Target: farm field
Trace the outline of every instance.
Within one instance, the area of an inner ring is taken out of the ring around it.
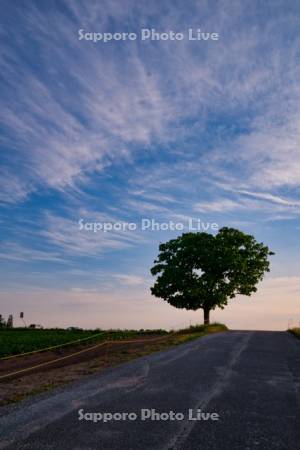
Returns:
[[[52,349],[9,358],[0,358],[0,405],[18,401],[30,395],[47,391],[59,386],[82,378],[88,375],[101,372],[107,369],[143,356],[170,348],[190,341],[212,333],[223,332],[227,330],[226,326],[221,324],[205,325],[194,326],[174,332],[167,332],[163,330],[111,330],[103,331],[103,335],[97,335],[101,330],[91,330],[69,334],[67,330],[13,330],[1,330],[0,335],[3,343],[5,337],[7,346],[6,353],[11,352],[10,344],[16,351],[22,348],[27,350],[35,344],[35,348],[45,344],[60,342],[64,339],[90,335],[92,339]],[[23,336],[32,345],[15,346]],[[44,333],[48,338],[38,340]]]
[[[163,330],[103,330],[97,329],[93,330],[71,329],[41,329],[19,328],[6,329],[0,329],[0,358],[44,349],[55,346],[66,345],[70,343],[79,344],[90,344],[104,340],[119,340],[129,338],[133,338],[141,336],[154,335],[162,335],[168,333]]]
[[[289,329],[290,332],[297,337],[300,338],[300,327],[295,327],[297,328],[293,328]]]

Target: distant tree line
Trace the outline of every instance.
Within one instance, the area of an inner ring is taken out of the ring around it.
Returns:
[[[13,328],[13,315],[11,314],[9,315],[7,320],[5,320],[3,316],[0,313],[0,328]]]

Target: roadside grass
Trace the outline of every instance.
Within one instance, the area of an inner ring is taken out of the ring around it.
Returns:
[[[202,324],[200,325],[191,325],[190,327],[180,330],[177,331],[178,334],[192,333],[200,333],[207,334],[211,333],[220,332],[228,330],[228,328],[223,324],[217,322],[207,325]]]
[[[299,338],[300,338],[300,327],[296,327],[296,328],[289,329],[288,331],[294,335],[295,336]]]
[[[36,388],[31,389],[30,391],[19,393],[14,394],[6,401],[0,401],[0,406],[4,406],[10,404],[17,403],[20,401],[24,400],[30,396],[45,393],[54,389],[60,386],[60,383],[51,382],[40,385]]]

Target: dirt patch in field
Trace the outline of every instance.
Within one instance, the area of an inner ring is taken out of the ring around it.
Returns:
[[[106,354],[108,349],[125,345],[143,344],[148,342],[164,340],[169,336],[167,335],[160,336],[153,335],[125,339],[121,340],[101,341],[90,344],[80,344],[64,347],[54,349],[23,356],[0,360],[0,381],[2,376],[22,370],[28,371],[32,367],[41,366],[31,370],[30,373],[38,371],[42,371],[64,366],[83,361],[92,359],[92,358]],[[11,375],[10,379],[16,376]]]

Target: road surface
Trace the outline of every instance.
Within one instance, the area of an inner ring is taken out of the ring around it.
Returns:
[[[87,449],[150,450],[185,449],[252,450],[293,449],[300,448],[300,341],[286,332],[233,331],[208,336],[160,353],[153,354],[85,379],[73,385],[0,410],[0,428],[1,448],[29,450],[43,449],[68,450]],[[122,420],[115,420],[121,416],[116,414],[113,420],[103,422],[103,413],[110,414],[123,413]],[[150,420],[147,416],[152,408],[152,419],[168,418],[168,420]],[[146,417],[141,420],[142,409]],[[178,420],[171,420],[175,413]]]

